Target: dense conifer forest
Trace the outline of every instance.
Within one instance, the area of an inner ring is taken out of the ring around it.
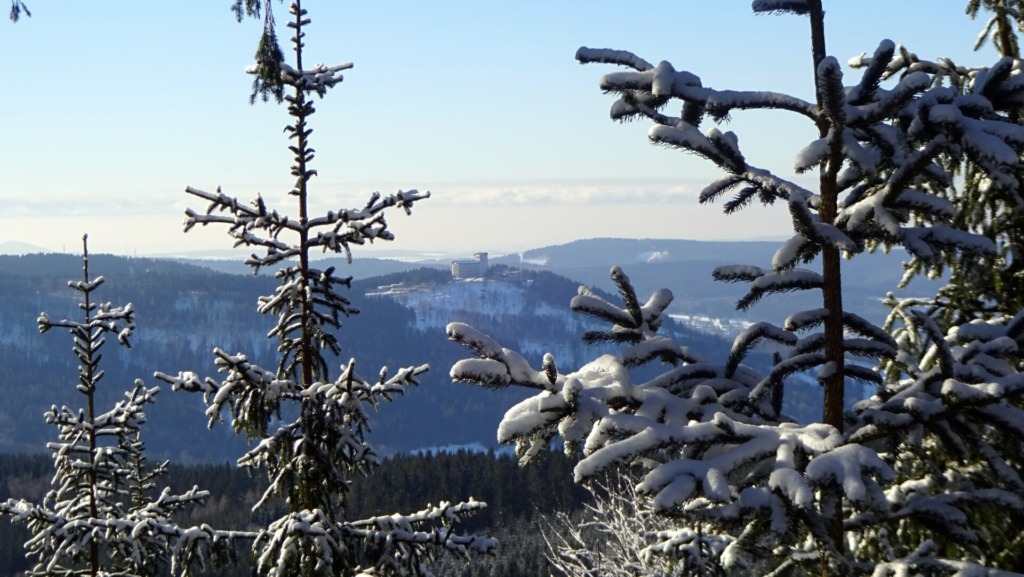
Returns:
[[[457,451],[453,453],[400,454],[384,461],[374,476],[354,479],[348,503],[350,515],[360,517],[391,510],[412,510],[425,504],[452,498],[465,499],[470,497],[489,503],[487,508],[464,520],[463,525],[470,531],[497,534],[500,544],[495,556],[466,564],[446,559],[446,568],[461,576],[492,575],[499,577],[540,577],[548,574],[543,543],[537,531],[543,524],[539,517],[560,512],[579,513],[589,494],[571,482],[572,462],[559,452],[552,452],[528,467],[520,468],[515,458],[507,453]],[[183,492],[197,485],[219,489],[203,506],[190,511],[181,521],[189,525],[208,524],[218,527],[256,527],[270,512],[250,510],[266,487],[266,479],[233,466],[207,464],[189,466],[171,465],[167,479],[172,492]],[[53,466],[49,455],[0,455],[0,501],[11,497],[38,500],[48,490]],[[14,575],[32,568],[20,546],[30,535],[24,526],[11,524],[9,516],[0,516],[0,575]],[[242,555],[234,567],[211,570],[210,575],[249,575],[250,561]]]

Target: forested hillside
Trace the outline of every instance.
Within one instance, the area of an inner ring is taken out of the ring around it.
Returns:
[[[802,293],[780,295],[761,308],[756,315],[749,311],[738,311],[735,305],[745,292],[743,285],[730,285],[715,281],[712,274],[715,268],[732,263],[755,264],[770,261],[778,246],[778,242],[760,241],[713,242],[678,239],[641,239],[596,238],[578,240],[562,245],[541,247],[495,259],[499,263],[530,269],[551,271],[586,285],[615,291],[608,275],[609,263],[616,263],[623,267],[640,294],[645,295],[661,288],[670,287],[676,298],[668,310],[669,314],[699,315],[728,319],[782,321],[791,308],[813,306],[814,299]],[[896,290],[904,272],[901,263],[909,258],[905,252],[897,249],[888,254],[881,251],[846,262],[848,282],[847,307],[866,318],[881,321],[888,312],[881,300],[888,291],[895,291],[897,295],[912,296],[932,293],[941,284],[937,279],[917,278],[904,290]]]
[[[444,325],[450,321],[472,322],[518,345],[538,359],[547,351],[557,351],[562,358],[580,360],[602,349],[579,340],[583,319],[565,309],[579,284],[545,270],[517,273],[499,268],[486,280],[453,282],[449,271],[426,268],[355,281],[348,293],[361,313],[342,320],[340,363],[356,356],[363,367],[397,366],[414,361],[432,366],[419,385],[385,412],[372,417],[373,436],[379,452],[387,454],[435,446],[469,444],[495,445],[494,429],[507,405],[521,397],[515,391],[496,395],[451,381],[447,371],[459,357],[460,349],[444,337]],[[275,343],[265,338],[269,320],[253,312],[258,296],[272,291],[273,280],[268,274],[252,278],[170,261],[97,255],[92,257],[94,273],[105,276],[104,300],[133,303],[138,325],[131,350],[107,350],[106,377],[97,394],[104,403],[118,400],[137,377],[154,387],[153,371],[173,372],[187,368],[216,375],[210,352],[215,347],[248,351],[259,361],[273,358]],[[74,379],[76,359],[67,353],[68,342],[39,336],[35,318],[44,310],[53,318],[80,314],[66,283],[82,266],[77,256],[52,255],[0,256],[0,324],[0,392],[19,401],[0,407],[0,453],[42,452],[51,432],[41,417],[45,410],[71,401],[72,389],[55,385]],[[153,454],[183,463],[231,461],[241,443],[224,424],[209,431],[200,398],[173,392],[165,385],[149,418],[146,440]],[[728,348],[725,341],[671,325],[699,353],[718,357]]]
[[[427,503],[436,503],[448,498],[474,498],[488,503],[488,507],[473,516],[464,518],[463,527],[471,531],[493,533],[500,537],[498,551],[494,557],[470,564],[446,560],[446,570],[453,570],[462,575],[485,575],[499,577],[540,577],[549,574],[543,558],[543,542],[537,533],[538,514],[552,514],[556,511],[579,512],[588,494],[571,482],[571,462],[558,452],[551,453],[530,467],[521,468],[510,454],[478,453],[462,451],[454,453],[432,453],[400,455],[384,461],[373,477],[356,479],[349,494],[348,513],[361,518],[388,510],[413,510]],[[189,524],[209,523],[214,526],[246,528],[257,525],[267,512],[254,513],[251,509],[266,486],[266,479],[225,464],[172,466],[168,475],[169,485],[174,492],[186,491],[196,485],[217,488],[217,492],[201,507],[179,520]],[[0,455],[0,502],[10,497],[38,500],[48,491],[52,468],[51,459],[45,455]],[[0,516],[0,576],[10,576],[31,568],[20,545],[30,535],[24,526],[11,524],[9,516]],[[243,577],[250,574],[249,560],[243,557],[233,569],[208,573]]]

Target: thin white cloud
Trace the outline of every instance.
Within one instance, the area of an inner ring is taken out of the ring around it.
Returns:
[[[507,181],[461,181],[424,183],[419,189],[431,191],[431,204],[467,206],[592,205],[650,204],[655,203],[695,203],[700,190],[708,181],[696,179],[621,179],[574,179]],[[383,193],[391,193],[400,188],[384,186],[369,187],[333,183],[323,188],[337,190],[379,190]]]
[[[699,192],[712,180],[695,178],[677,179],[658,179],[650,178],[622,179],[584,179],[537,181],[527,181],[515,183],[489,182],[465,182],[437,183],[430,188],[433,203],[448,205],[476,206],[581,205],[649,205],[654,204],[675,205],[693,205],[698,203]],[[802,186],[813,186],[813,179],[799,179]]]
[[[571,180],[537,181],[518,183],[465,183],[439,184],[432,193],[436,203],[443,204],[481,205],[487,206],[532,205],[558,204],[563,205],[613,205],[634,203],[641,204],[693,202],[702,187],[698,181],[643,180],[624,180]]]
[[[0,194],[0,219],[49,216],[58,217],[80,217],[106,215],[118,215],[123,216],[165,214],[179,212],[173,199],[156,198],[153,194],[142,193],[131,195],[122,194],[112,195],[66,194],[57,199],[47,194],[30,195],[29,194]]]

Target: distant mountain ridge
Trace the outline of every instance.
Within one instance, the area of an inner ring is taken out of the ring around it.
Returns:
[[[343,349],[333,368],[355,356],[360,373],[370,375],[385,367],[431,364],[422,384],[372,418],[374,440],[383,454],[447,445],[480,443],[492,448],[500,416],[523,394],[516,391],[486,391],[451,382],[448,370],[469,352],[446,340],[443,326],[452,321],[468,322],[539,366],[544,352],[554,353],[561,371],[571,371],[606,350],[582,344],[580,337],[589,322],[568,309],[580,283],[614,293],[607,272],[614,263],[622,266],[643,298],[658,288],[667,287],[677,296],[670,313],[703,318],[695,329],[669,322],[664,328],[709,360],[724,359],[730,345],[714,331],[733,332],[745,322],[765,319],[778,321],[792,311],[821,305],[787,296],[783,299],[767,298],[747,314],[739,314],[732,307],[745,288],[712,282],[709,271],[716,266],[738,262],[765,265],[777,245],[771,242],[716,243],[664,240],[594,239],[490,258],[499,273],[486,279],[454,282],[445,259],[420,264],[384,260],[370,263],[386,273],[354,280],[350,297],[363,313],[344,320],[340,338]],[[276,343],[264,338],[273,323],[254,311],[258,296],[272,292],[276,282],[266,273],[253,279],[192,264],[166,260],[93,255],[90,270],[107,278],[99,298],[119,304],[132,302],[138,312],[138,327],[131,352],[107,345],[103,367],[107,372],[101,402],[115,403],[137,377],[154,386],[153,372],[191,371],[216,378],[210,350],[215,346],[244,354],[272,369]],[[52,405],[78,403],[73,390],[76,368],[69,337],[56,331],[40,336],[35,319],[44,310],[53,318],[80,314],[67,282],[81,275],[81,258],[70,254],[0,255],[0,392],[9,402],[0,406],[0,452],[41,452],[53,434],[41,416]],[[208,432],[201,398],[164,389],[151,416],[145,439],[156,455],[182,462],[233,462],[245,444],[223,423]],[[852,288],[846,302],[873,305],[899,281],[899,258],[890,255],[865,268],[847,265]],[[804,383],[801,395],[809,404],[819,392],[813,383]],[[467,246],[467,254],[483,248]]]
[[[555,352],[566,368],[582,364],[600,352],[581,343],[582,321],[567,308],[579,284],[543,270],[473,282],[454,282],[448,269],[420,268],[352,282],[351,300],[363,313],[344,320],[339,337],[344,351],[333,363],[334,370],[353,356],[359,372],[370,377],[384,366],[391,368],[429,363],[431,367],[419,386],[372,417],[373,439],[383,454],[445,445],[479,443],[494,447],[496,427],[505,409],[524,395],[518,391],[487,391],[451,382],[448,372],[452,364],[469,353],[445,338],[444,325],[451,321],[471,322],[509,347],[519,349],[538,367],[544,352]],[[275,280],[263,274],[254,279],[167,260],[90,255],[90,272],[107,280],[98,297],[116,304],[134,303],[138,327],[130,351],[106,344],[102,368],[108,373],[101,386],[101,402],[105,407],[117,401],[138,377],[151,386],[158,385],[152,373],[190,371],[217,378],[210,351],[216,346],[246,355],[272,370],[276,342],[264,338],[273,323],[255,312],[258,295],[272,293]],[[77,303],[66,282],[81,275],[81,259],[74,255],[0,256],[0,327],[0,394],[12,401],[0,406],[0,452],[41,452],[54,433],[41,416],[52,405],[79,406],[74,387],[76,364],[68,335],[57,330],[39,335],[35,318],[44,310],[53,318],[78,317]],[[143,435],[156,456],[182,462],[221,462],[237,458],[245,444],[223,423],[208,431],[200,396],[162,389]],[[711,352],[727,346],[722,340],[692,332],[693,347]],[[383,294],[379,287],[398,284],[421,287],[403,294]]]
[[[531,249],[520,253],[520,258],[525,261],[546,261],[548,266],[608,266],[612,263],[625,267],[635,263],[710,261],[727,261],[741,255],[761,260],[771,257],[779,243],[770,241],[709,241],[678,239],[629,239],[605,237],[578,240],[563,244]]]
[[[0,255],[23,255],[37,253],[43,253],[52,252],[40,246],[24,242],[11,240],[13,241],[8,241],[0,242]]]
[[[745,284],[727,284],[714,281],[710,273],[719,265],[750,264],[766,269],[770,268],[772,257],[782,242],[770,241],[704,241],[669,239],[631,239],[595,238],[529,250],[519,254],[493,258],[493,262],[534,270],[547,270],[587,285],[614,290],[608,278],[608,270],[613,264],[622,267],[640,293],[645,295],[661,288],[668,288],[676,296],[669,313],[751,321],[764,320],[781,323],[787,315],[798,310],[821,307],[820,297],[813,293],[779,295],[768,297],[746,312],[736,311],[735,304],[746,292]],[[938,281],[915,279],[905,291],[896,290],[904,271],[902,264],[906,253],[896,250],[888,254],[869,254],[844,262],[844,306],[874,321],[881,321],[887,311],[880,303],[889,290],[904,295],[934,294]],[[815,270],[817,262],[801,266]]]

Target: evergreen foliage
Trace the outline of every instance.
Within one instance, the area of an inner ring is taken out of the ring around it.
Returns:
[[[579,483],[626,470],[639,470],[638,492],[650,496],[653,510],[674,519],[673,529],[659,532],[643,551],[695,563],[703,571],[782,575],[993,575],[1016,566],[1006,554],[1019,545],[997,536],[1002,526],[985,520],[986,510],[1024,511],[1021,471],[1024,384],[1015,362],[1022,344],[1019,319],[1013,314],[942,329],[914,309],[920,302],[893,300],[899,323],[890,332],[844,310],[841,258],[875,248],[904,246],[916,267],[935,269],[954,253],[964,259],[997,257],[997,244],[956,220],[956,207],[944,196],[954,182],[952,167],[968,159],[990,185],[1016,194],[1024,132],[1011,116],[1024,83],[1008,58],[966,79],[961,91],[946,85],[950,68],[910,64],[906,51],[885,39],[871,56],[854,60],[864,73],[852,84],[846,84],[838,61],[826,53],[822,2],[754,0],[755,12],[798,14],[809,19],[816,94],[814,103],[781,93],[719,90],[705,87],[698,76],[663,61],[656,65],[626,51],[580,48],[579,62],[617,64],[627,70],[604,75],[599,86],[618,97],[611,110],[613,120],[649,120],[651,142],[703,156],[727,173],[700,193],[704,204],[733,193],[723,208],[730,213],[753,203],[786,205],[795,235],[778,249],[769,268],[730,265],[715,272],[720,281],[750,283],[740,309],[775,293],[812,290],[820,293],[822,307],[793,313],[781,327],[761,322],[739,336],[724,364],[708,363],[658,332],[672,295],[661,290],[642,303],[621,269],[611,269],[623,304],[614,304],[581,288],[571,308],[611,324],[610,328],[583,338],[621,344],[622,352],[601,357],[575,371],[561,372],[553,355],[545,355],[539,369],[480,332],[457,322],[448,326],[449,336],[476,353],[452,367],[452,378],[491,387],[521,386],[537,393],[508,411],[498,430],[499,440],[513,443],[526,462],[560,435],[569,453],[583,455],[573,474]],[[747,160],[734,133],[699,126],[750,109],[785,111],[814,124],[820,136],[796,155],[797,172],[818,169],[818,188],[811,191]],[[780,414],[778,399],[790,374],[814,372],[825,391],[821,422],[799,427]],[[766,375],[743,364],[753,345],[768,338],[783,351]],[[874,383],[877,394],[843,414],[847,381]],[[661,364],[659,376],[637,379],[633,366]],[[820,271],[797,268],[821,255]],[[896,79],[889,70],[907,69]],[[867,368],[877,362],[888,371]]]
[[[452,453],[401,454],[383,460],[373,477],[353,477],[345,512],[355,519],[370,516],[383,507],[405,511],[426,502],[437,502],[452,494],[472,495],[489,503],[488,508],[465,520],[466,530],[493,532],[499,543],[494,556],[468,564],[453,556],[441,556],[430,566],[435,575],[473,575],[503,577],[546,577],[549,573],[544,557],[544,544],[537,528],[545,524],[536,511],[565,512],[576,520],[588,493],[571,482],[572,462],[559,452],[548,453],[530,468],[519,468],[513,455],[459,451]],[[240,527],[251,530],[286,511],[279,499],[258,510],[251,510],[267,486],[266,477],[229,465],[190,465],[170,464],[165,478],[173,493],[180,493],[198,484],[218,489],[202,505],[180,511],[175,517],[180,524],[220,527]],[[49,485],[53,464],[44,456],[0,455],[0,500],[12,496],[28,500],[40,499]],[[24,526],[10,524],[7,518],[0,518],[0,575],[14,575],[30,568],[19,545],[31,536]],[[207,566],[202,574],[249,577],[253,565],[248,555],[241,555],[228,566],[217,568]]]
[[[947,205],[949,221],[955,228],[973,233],[993,247],[992,251],[966,253],[948,252],[937,258],[927,259],[917,258],[908,263],[903,285],[920,275],[937,278],[947,274],[949,279],[928,305],[931,314],[946,326],[962,324],[975,319],[992,319],[1024,308],[1024,275],[1021,271],[1024,252],[1021,188],[1022,176],[1019,168],[1000,170],[994,177],[991,155],[1001,154],[1003,158],[1012,158],[1015,151],[1005,148],[988,148],[976,141],[972,146],[987,153],[979,156],[970,152],[965,156],[942,157],[941,161],[948,172],[963,174],[963,182],[935,189],[934,195]],[[882,77],[904,77],[922,69],[933,73],[933,82],[964,101],[979,94],[986,99],[978,104],[987,108],[979,113],[1004,123],[1003,137],[1017,140],[1022,129],[1022,100],[1011,76],[1016,76],[1014,61],[1009,55],[991,68],[968,68],[944,59],[932,62],[921,58],[900,46],[900,55],[886,64]],[[864,59],[852,59],[853,66],[867,66],[869,61]],[[976,137],[987,139],[983,131]]]
[[[981,33],[978,36],[974,46],[975,50],[980,49],[989,39],[1001,55],[1016,58],[1020,58],[1020,52],[1017,32],[1022,29],[1021,24],[1024,19],[1024,3],[1019,0],[969,0],[967,5],[966,12],[972,19],[976,18],[982,9],[992,13]]]
[[[485,506],[475,500],[454,504],[443,501],[409,514],[380,515],[353,521],[346,517],[346,502],[351,476],[369,474],[379,462],[366,437],[369,427],[367,412],[416,385],[428,366],[411,366],[392,372],[384,367],[373,380],[361,377],[352,358],[331,381],[328,355],[337,355],[342,348],[334,333],[343,318],[359,312],[341,291],[352,279],[335,276],[335,268],[315,269],[309,257],[313,250],[342,254],[351,259],[350,246],[393,238],[383,214],[394,206],[409,213],[413,204],[429,195],[414,190],[386,196],[374,193],[364,206],[312,217],[308,214],[309,182],[315,174],[308,121],[315,112],[311,95],[321,96],[342,81],[342,72],[352,64],[303,66],[305,28],[311,23],[299,0],[290,4],[295,65],[276,60],[268,2],[256,65],[247,70],[257,78],[257,91],[283,86],[291,123],[285,128],[295,160],[290,170],[296,180],[290,195],[295,198],[298,214],[294,219],[273,210],[259,196],[248,206],[218,191],[214,194],[190,187],[185,192],[209,203],[205,212],[186,211],[185,231],[198,224],[225,225],[236,244],[257,249],[245,262],[257,273],[263,268],[285,265],[277,270],[278,286],[273,294],[259,297],[258,311],[278,318],[269,336],[278,340],[278,365],[275,370],[264,370],[243,354],[214,349],[215,362],[224,379],[200,379],[194,372],[156,375],[175,389],[203,393],[212,427],[228,408],[234,429],[256,443],[239,461],[239,465],[268,473],[269,485],[255,508],[263,508],[276,498],[286,503],[286,512],[258,529],[253,545],[257,573],[271,577],[296,574],[349,575],[365,574],[422,575],[437,551],[444,550],[467,558],[470,553],[489,553],[495,545],[491,539],[456,533],[454,527],[461,518]],[[256,12],[258,4],[246,3],[247,14]]]
[[[282,63],[286,59],[277,39],[271,2],[267,0],[264,12],[263,30],[259,40],[252,73],[254,77],[250,99],[250,104],[254,103],[258,95],[265,103],[272,96],[277,103],[283,102],[285,85],[282,81]],[[247,16],[259,18],[260,14],[260,5],[258,0],[246,0],[245,12]],[[238,0],[232,8],[238,20],[242,21],[242,0]]]
[[[269,13],[272,8],[270,0],[234,0],[231,9],[238,22],[242,21],[244,17],[260,18],[262,13],[264,2],[266,5],[266,12]]]
[[[933,266],[911,261],[904,283],[923,273],[935,277],[947,272],[949,281],[930,298],[886,300],[893,310],[888,322],[908,355],[905,365],[888,367],[891,376],[902,370],[934,399],[939,399],[936,388],[940,383],[937,374],[976,386],[996,376],[1005,378],[1024,367],[1024,359],[1015,345],[1022,308],[1024,248],[1021,193],[1024,175],[1019,167],[1001,178],[992,178],[983,164],[970,156],[946,160],[949,170],[961,173],[963,180],[937,193],[953,206],[957,226],[985,237],[998,249],[994,255],[978,258],[952,253]],[[948,494],[986,485],[975,466],[981,454],[1007,483],[1019,488],[1019,479],[1024,477],[1024,461],[1019,440],[1020,424],[1008,423],[1005,416],[1024,407],[1020,394],[1009,393],[1002,399],[995,399],[999,392],[982,402],[966,401],[971,390],[964,391],[940,404],[944,411],[956,412],[950,430],[939,433],[947,443],[921,445],[934,463],[955,462],[961,466],[956,470],[934,469],[933,474],[946,475],[945,489]],[[1024,5],[1016,0],[970,0],[966,12],[973,20],[983,10],[992,13],[974,46],[977,50],[989,40],[1004,59],[993,68],[973,68],[956,65],[948,60],[926,61],[904,49],[901,59],[888,67],[886,76],[905,75],[920,67],[937,71],[936,78],[958,94],[973,94],[983,87],[996,115],[1020,129],[1024,122],[1021,97],[1004,89],[993,91],[989,77],[1002,75],[1012,78],[1019,74],[1019,39]],[[985,543],[990,556],[1004,567],[1024,567],[1024,537],[1017,528],[1024,522],[1024,509],[1017,505],[1002,508],[982,532],[965,536],[958,545]],[[944,379],[940,386],[951,389],[955,385]],[[977,413],[1000,412],[999,418]]]
[[[1004,315],[1013,315],[1024,306],[1024,247],[1021,187],[1024,177],[1019,169],[994,180],[976,158],[945,159],[947,170],[963,175],[963,182],[934,192],[953,207],[950,218],[957,228],[968,230],[991,241],[996,250],[988,255],[959,255],[952,252],[939,261],[928,263],[910,262],[904,284],[923,274],[935,278],[947,274],[949,280],[929,303],[918,303],[943,326],[950,327],[977,319],[988,320]],[[886,67],[883,77],[904,76],[920,69],[934,71],[935,81],[962,95],[972,94],[979,83],[985,86],[988,76],[1016,75],[1020,53],[1017,34],[1021,28],[1023,4],[1016,0],[969,0],[966,12],[973,19],[985,11],[992,13],[974,45],[979,50],[988,40],[1006,60],[991,68],[965,67],[946,59],[927,61],[901,46],[899,56]],[[986,88],[986,95],[996,115],[1017,125],[1024,125],[1021,98],[1013,87],[997,89],[993,83]],[[862,64],[854,59],[851,64]]]
[[[178,495],[165,488],[156,494],[157,480],[166,473],[167,462],[151,466],[146,461],[140,426],[146,422],[145,406],[154,402],[159,389],[137,381],[124,399],[106,412],[99,412],[95,401],[97,386],[105,374],[99,364],[106,335],[115,335],[120,345],[130,347],[129,339],[135,327],[133,305],[118,307],[93,300],[93,294],[104,282],[104,277],[90,277],[87,245],[83,237],[83,280],[68,282],[70,287],[81,294],[84,319],[52,321],[44,312],[38,320],[41,333],[54,328],[67,328],[75,340],[73,349],[79,361],[77,390],[84,398],[85,408],[53,407],[44,418],[58,429],[60,441],[49,443],[55,470],[50,489],[40,504],[12,498],[0,504],[0,514],[10,515],[15,522],[25,523],[33,535],[24,543],[28,555],[38,558],[29,575],[155,575],[178,570],[185,572],[211,552],[222,553],[232,536],[211,534],[200,529],[181,529],[173,521],[171,516],[185,508],[202,503],[209,494],[194,487]],[[188,554],[181,554],[180,543],[192,541],[198,543]]]
[[[31,17],[31,13],[28,9],[27,5],[21,0],[11,0],[11,7],[9,15],[11,22],[18,22],[23,14],[28,17]]]

